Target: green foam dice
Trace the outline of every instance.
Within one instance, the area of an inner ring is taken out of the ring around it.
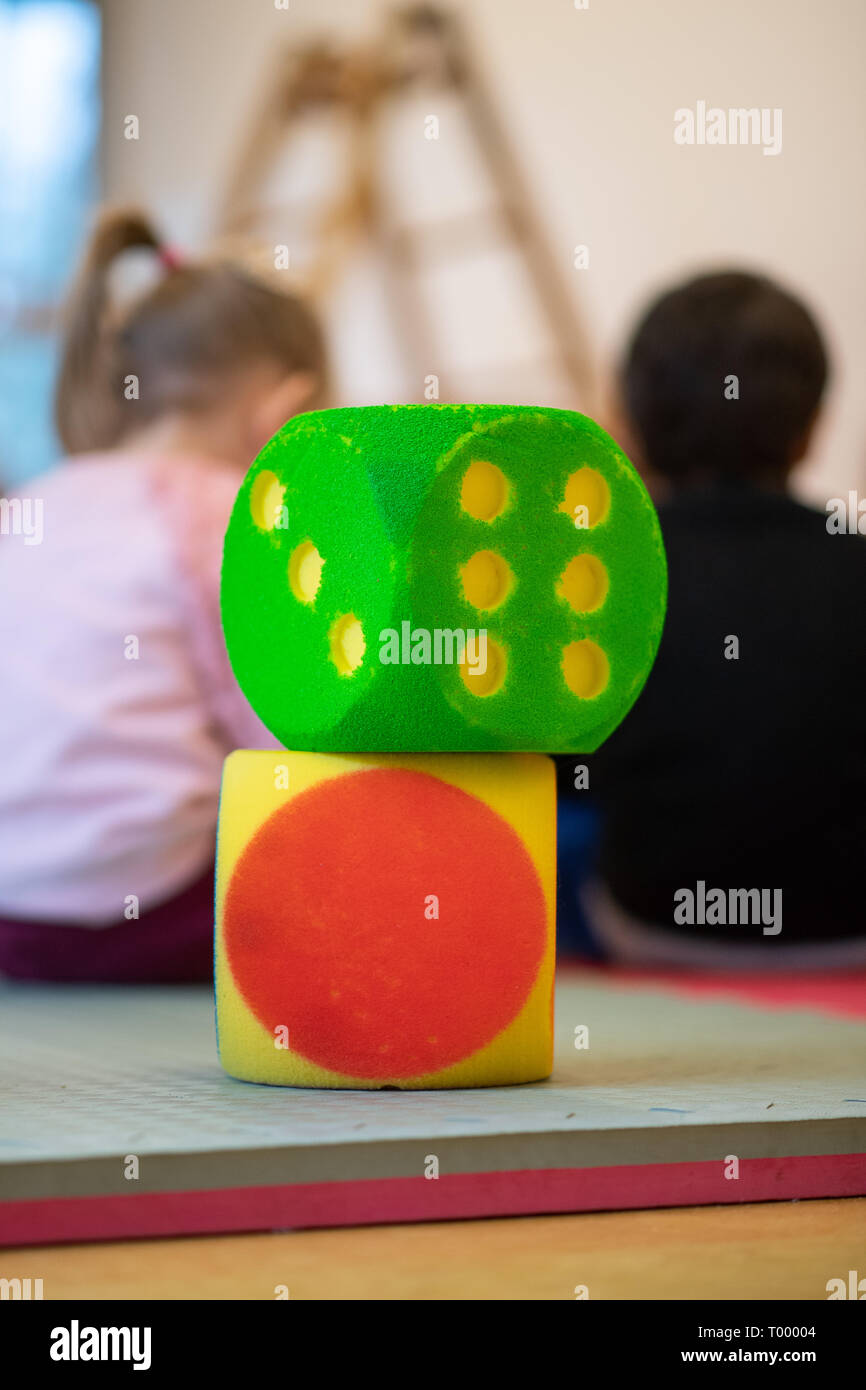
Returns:
[[[611,437],[586,416],[561,410],[491,405],[432,404],[338,409],[296,416],[264,447],[241,486],[226,533],[221,588],[222,620],[235,678],[262,721],[288,748],[323,751],[593,751],[612,732],[636,699],[654,662],[664,620],[667,580],[662,537],[653,505],[636,471]]]

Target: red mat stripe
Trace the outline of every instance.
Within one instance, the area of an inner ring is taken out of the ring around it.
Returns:
[[[678,970],[640,969],[602,963],[577,961],[566,957],[558,963],[558,973],[606,979],[612,984],[643,990],[655,987],[669,988],[683,995],[697,997],[725,997],[771,1009],[816,1011],[853,1019],[866,1019],[866,969],[831,972],[717,972],[682,969]]]
[[[0,1245],[26,1245],[84,1241],[506,1216],[866,1195],[866,1154],[741,1159],[739,1179],[724,1180],[722,1161],[619,1166],[582,1169],[526,1170],[447,1175],[436,1180],[414,1177],[160,1193],[60,1198],[0,1203]]]

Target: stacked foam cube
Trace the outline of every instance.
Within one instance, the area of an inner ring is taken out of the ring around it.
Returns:
[[[657,517],[638,475],[611,438],[586,417],[563,411],[497,406],[432,405],[344,409],[297,416],[266,445],[240,489],[226,536],[222,581],[222,621],[233,670],[251,705],[288,751],[233,753],[226,765],[220,811],[217,880],[216,986],[220,1057],[230,1074],[248,1080],[304,1086],[417,1088],[498,1084],[543,1078],[552,1066],[555,854],[554,752],[591,752],[614,730],[640,692],[658,648],[666,605],[666,568]]]

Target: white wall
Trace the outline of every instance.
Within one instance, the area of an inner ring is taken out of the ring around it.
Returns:
[[[460,5],[558,258],[603,362],[616,350],[635,312],[653,290],[695,268],[735,263],[769,271],[802,292],[819,314],[831,343],[836,373],[828,418],[800,484],[818,502],[866,479],[866,242],[863,171],[866,166],[866,6],[857,0],[625,0],[589,0],[588,10],[577,10],[572,0],[466,0]],[[279,46],[327,28],[341,39],[376,29],[383,5],[361,0],[291,0],[287,13],[264,0],[106,0],[105,194],[147,201],[183,245],[206,241],[222,185],[261,82],[269,76]],[[783,153],[769,158],[757,147],[680,147],[673,142],[673,112],[702,100],[721,107],[782,107]],[[363,306],[377,299],[365,271],[340,311],[353,322],[355,338],[342,353],[350,379],[354,350],[358,376],[344,388],[354,400],[368,399],[375,390],[398,399],[407,389]],[[419,139],[419,159],[449,161],[447,120],[435,153]],[[124,141],[121,122],[129,112],[141,117],[141,140]],[[590,269],[572,270],[572,248],[581,241],[590,247]],[[495,334],[500,348],[511,333],[506,317]]]

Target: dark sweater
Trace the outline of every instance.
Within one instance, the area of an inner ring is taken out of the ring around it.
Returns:
[[[616,899],[636,917],[691,936],[765,945],[866,936],[866,537],[827,533],[825,516],[788,498],[732,484],[679,495],[659,510],[669,563],[669,608],[657,662],[633,710],[590,764],[590,795],[604,813],[599,870]],[[674,920],[674,893],[702,881],[710,888],[783,889],[783,932],[766,937],[757,926],[679,925]],[[724,659],[726,637],[739,638],[739,660]]]

